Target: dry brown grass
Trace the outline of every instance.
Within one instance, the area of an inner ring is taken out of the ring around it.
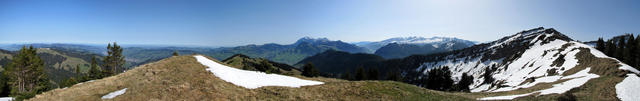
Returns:
[[[170,58],[141,66],[121,74],[103,79],[76,85],[65,89],[57,89],[43,93],[30,100],[39,101],[82,101],[99,100],[104,95],[117,90],[128,88],[125,94],[116,97],[109,100],[144,101],[150,100],[155,101],[192,100],[204,100],[209,101],[213,100],[217,101],[222,100],[326,100],[470,100],[457,96],[442,92],[429,90],[403,83],[387,81],[346,81],[337,79],[325,78],[300,78],[326,82],[323,85],[305,86],[299,88],[281,87],[263,87],[255,89],[246,89],[242,87],[234,85],[218,78],[209,72],[205,70],[206,67],[197,62],[192,56],[175,56]]]

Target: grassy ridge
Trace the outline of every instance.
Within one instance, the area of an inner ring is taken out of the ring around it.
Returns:
[[[246,89],[242,87],[234,85],[216,77],[206,70],[206,67],[197,62],[192,56],[177,56],[152,63],[146,64],[116,76],[76,85],[65,89],[57,89],[43,93],[30,100],[40,101],[41,100],[100,100],[100,97],[114,91],[119,90],[124,88],[128,88],[125,94],[116,97],[111,100],[471,100],[465,98],[442,92],[424,89],[416,86],[397,82],[385,81],[359,81],[355,82],[328,78],[312,78],[298,77],[304,79],[315,80],[325,82],[323,85],[309,86],[304,86],[299,88],[281,87],[263,87],[255,89]]]

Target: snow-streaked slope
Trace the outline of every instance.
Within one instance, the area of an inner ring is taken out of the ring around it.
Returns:
[[[599,75],[588,73],[590,70],[590,68],[587,68],[577,73],[567,76],[566,76],[561,79],[571,79],[562,83],[553,85],[553,87],[548,89],[541,90],[539,95],[554,94],[561,94],[570,90],[577,87],[581,86],[587,82],[588,80],[599,77]]]
[[[276,86],[295,87],[324,84],[322,82],[307,80],[305,80],[293,77],[280,75],[276,74],[267,74],[262,72],[242,70],[226,66],[213,61],[201,55],[197,55],[193,57],[196,57],[197,61],[204,65],[210,68],[205,69],[207,70],[213,73],[213,74],[221,79],[236,85],[244,87],[249,89],[253,89],[265,86]]]
[[[126,92],[127,88],[125,88],[123,89],[109,93],[109,94],[102,96],[101,100],[102,99],[111,99],[117,96],[124,94]]]
[[[575,77],[566,77],[561,76],[567,71],[579,65],[579,60],[575,57],[578,53],[586,49],[595,57],[601,58],[616,59],[606,56],[601,52],[590,46],[573,40],[552,29],[538,28],[521,32],[511,36],[503,38],[499,40],[474,47],[476,50],[462,54],[451,54],[438,61],[425,62],[414,70],[426,72],[430,69],[444,66],[448,66],[452,72],[452,77],[457,83],[464,72],[474,77],[474,83],[470,86],[471,92],[495,92],[510,91],[522,88],[529,88],[541,83],[549,83],[564,79],[572,78],[574,79],[556,85],[552,88],[540,92],[545,94],[556,93],[562,93],[566,90],[580,86],[588,81],[587,80],[600,77],[595,74],[581,74]],[[495,80],[489,83],[484,83],[484,79],[485,69],[493,66],[494,64],[496,69],[489,73]],[[616,68],[632,72],[639,73],[636,69],[618,61],[621,66]],[[553,64],[559,60],[565,60],[560,64]],[[528,82],[527,79],[536,79],[532,82]],[[550,71],[556,74],[549,74]],[[512,54],[504,52],[513,52]]]
[[[615,86],[616,90],[617,97],[621,100],[624,101],[640,101],[640,77],[639,77],[635,74],[628,74],[626,78]]]

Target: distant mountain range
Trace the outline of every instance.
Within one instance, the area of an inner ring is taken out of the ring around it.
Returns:
[[[375,42],[359,42],[353,43],[359,46],[367,49],[369,53],[373,53],[381,56],[387,59],[398,58],[402,58],[410,55],[419,54],[429,54],[450,51],[465,48],[470,46],[475,45],[475,42],[470,41],[456,38],[448,37],[435,37],[429,38],[419,37],[413,36],[415,37],[397,37]]]
[[[300,39],[294,43],[286,45],[274,44],[254,45],[250,45],[234,47],[226,47],[214,49],[210,51],[203,53],[211,56],[221,60],[229,57],[235,54],[243,54],[252,57],[266,58],[272,61],[284,63],[289,64],[294,64],[303,59],[310,56],[323,52],[327,50],[335,50],[348,52],[353,53],[363,53],[367,50],[358,46],[340,41],[332,41],[325,38],[317,38],[317,39],[306,37]]]
[[[393,38],[377,42],[367,42],[359,44],[361,46],[340,41],[335,41],[324,38],[317,38],[303,37],[294,43],[285,45],[277,44],[250,45],[231,47],[221,47],[217,48],[209,47],[161,47],[129,46],[125,46],[123,53],[128,63],[126,66],[131,67],[170,57],[172,52],[176,51],[181,54],[192,54],[196,53],[211,56],[220,60],[228,58],[236,54],[242,54],[254,58],[264,58],[273,61],[293,65],[307,57],[329,50],[342,51],[350,53],[375,53],[385,58],[400,58],[415,54],[428,54],[449,51],[467,47],[473,44],[473,42],[455,38],[438,37],[428,38],[417,37]],[[60,50],[70,51],[80,53],[92,53],[102,55],[106,54],[106,46],[75,44],[42,44],[36,43],[31,45],[38,48],[54,48]],[[17,50],[25,44],[0,45],[0,49],[13,50]],[[376,52],[378,48],[380,51]],[[372,51],[371,49],[376,49]]]

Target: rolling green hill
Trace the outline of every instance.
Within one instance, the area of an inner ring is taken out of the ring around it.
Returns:
[[[74,77],[78,74],[74,73],[76,66],[80,67],[81,72],[87,72],[90,64],[90,57],[95,56],[100,57],[95,54],[91,54],[79,53],[61,50],[58,50],[54,48],[38,48],[37,51],[39,57],[44,61],[45,65],[45,70],[48,76],[55,84],[55,85],[59,84],[63,80],[67,79],[70,77]],[[3,68],[10,63],[11,59],[15,53],[8,51],[4,50],[0,50],[0,64]],[[80,57],[74,57],[78,55]]]

